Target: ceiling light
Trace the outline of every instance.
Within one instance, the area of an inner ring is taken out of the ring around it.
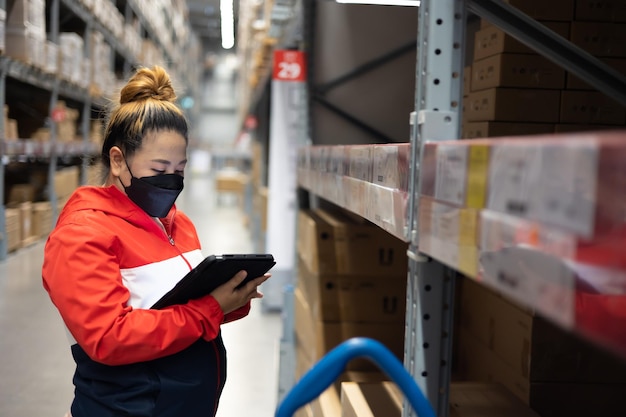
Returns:
[[[222,47],[225,49],[231,49],[234,45],[235,41],[234,26],[234,17],[233,0],[220,0],[221,28]]]

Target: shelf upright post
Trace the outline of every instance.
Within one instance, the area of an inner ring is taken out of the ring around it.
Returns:
[[[449,390],[451,355],[455,272],[419,252],[418,239],[418,210],[420,185],[419,164],[423,142],[456,139],[460,136],[460,111],[462,99],[462,81],[466,12],[465,0],[422,0],[418,20],[418,34],[415,109],[413,128],[411,134],[411,166],[407,236],[410,242],[408,253],[409,257],[405,346],[405,365],[429,400],[438,416],[447,417],[449,410]],[[406,399],[402,416],[415,416]]]
[[[60,81],[58,77],[54,77],[53,85],[51,93],[49,110],[50,128],[50,141],[51,145],[50,154],[50,161],[48,169],[48,194],[51,205],[53,220],[54,225],[59,214],[58,209],[57,198],[54,183],[57,165],[57,128],[56,123],[52,117],[52,113],[57,106]],[[53,43],[58,44],[60,15],[59,17],[60,0],[52,0],[51,7],[51,16],[50,20],[51,24],[50,39]]]
[[[5,171],[5,155],[6,127],[4,124],[4,116],[0,118],[0,185],[0,197],[2,200],[0,203],[0,232],[2,236],[0,240],[0,261],[6,260],[8,249],[6,227],[5,203],[4,199]],[[0,63],[0,104],[4,107],[5,102],[6,76],[8,66],[7,61],[3,59]]]
[[[88,145],[91,139],[90,134],[91,106],[92,106],[91,93],[91,87],[93,68],[89,72],[87,82],[87,89],[83,105],[82,119],[81,121],[83,136],[83,145],[84,151],[82,155],[80,184],[84,186],[87,182],[87,174],[89,165],[88,150]],[[84,56],[93,63],[93,53],[91,45],[91,39],[93,28],[93,17],[90,17],[86,22],[86,27],[84,35],[85,42],[84,45]]]

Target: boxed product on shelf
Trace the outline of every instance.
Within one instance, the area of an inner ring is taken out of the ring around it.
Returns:
[[[373,166],[372,179],[374,184],[390,188],[404,191],[408,191],[408,187],[410,166],[410,143],[404,143],[402,144],[374,145],[372,149],[372,155]]]
[[[84,44],[84,40],[79,34],[72,32],[64,32],[59,34],[59,48],[60,52],[59,63],[59,76],[66,81],[75,82],[81,78],[83,69],[82,68]]]
[[[471,381],[469,382],[452,382],[450,385],[450,393],[449,397],[450,405],[449,417],[498,417],[502,416],[517,417],[538,417],[538,414],[532,410],[503,386],[494,381],[482,382]]]
[[[478,239],[479,221],[479,211],[471,208],[461,208],[438,202],[426,197],[421,197],[419,205],[419,217],[418,246],[420,251],[437,259],[443,263],[460,271],[468,276],[477,277],[479,269],[478,260],[479,248]]]
[[[619,125],[624,126],[626,123],[626,108],[618,102],[602,93],[594,91],[571,91],[567,90],[561,92],[560,121],[562,123],[598,124],[605,125]]]
[[[3,238],[6,238],[7,251],[11,252],[17,249],[21,246],[21,235],[20,212],[19,208],[15,208],[5,207],[5,234]]]
[[[36,191],[34,186],[31,184],[5,184],[8,186],[9,192],[7,200],[7,204],[19,204],[24,202],[33,201],[35,198]]]
[[[408,259],[406,255],[407,243],[391,235],[375,225],[363,220],[359,221],[347,215],[323,210],[317,210],[313,213],[307,212],[300,212],[298,230],[299,234],[298,245],[298,252],[304,255],[304,260],[312,273],[333,273],[349,275],[371,275],[406,276]]]
[[[63,168],[57,171],[54,176],[54,187],[58,202],[70,196],[79,185],[80,171],[78,166],[72,166]]]
[[[501,122],[493,121],[491,122],[466,122],[463,127],[462,136],[465,139],[499,137],[516,136],[523,136],[545,134],[555,132],[556,124],[536,123],[523,123]]]
[[[6,21],[6,9],[2,8],[0,8],[0,53],[4,53],[5,49],[5,41]]]
[[[542,415],[563,415],[556,410],[567,410],[567,416],[587,416],[591,405],[595,404],[597,412],[608,409],[620,415],[626,407],[614,394],[626,388],[624,363],[621,359],[582,340],[576,335],[562,330],[540,316],[510,303],[507,299],[470,280],[464,280],[461,289],[461,321],[456,340],[457,345],[459,377],[477,381],[490,381],[500,383],[526,404]],[[568,399],[566,392],[577,393]],[[569,404],[554,408],[555,404]],[[552,395],[551,401],[547,401],[547,395]]]
[[[9,28],[6,29],[6,41],[5,54],[11,58],[36,67],[42,67],[45,60],[45,36],[41,37],[38,33],[34,32],[29,28],[23,29]]]
[[[39,39],[45,39],[46,35],[46,27],[45,0],[16,0],[9,3],[10,8],[7,9],[7,16],[6,25],[8,29],[15,30],[27,30],[32,33]],[[9,43],[7,39],[7,45]]]
[[[298,260],[298,275],[296,284],[307,300],[314,318],[323,321],[345,321],[381,323],[390,322],[404,322],[406,309],[406,276],[393,276],[381,275],[375,276],[345,275],[328,273],[324,274],[316,274],[310,271],[304,261]]]
[[[32,206],[32,222],[33,236],[40,239],[46,237],[51,232],[53,225],[53,220],[52,207],[50,201],[45,201],[41,202],[34,202]]]
[[[404,348],[404,322],[376,323],[371,322],[323,321],[315,319],[309,303],[300,289],[296,288],[294,292],[294,308],[296,347],[305,363],[314,363],[320,359],[332,349],[344,341],[354,337],[368,337],[379,341],[387,347],[398,359],[402,360]],[[376,365],[366,359],[356,358],[347,364],[346,370],[355,371],[374,371],[378,369]]]
[[[472,67],[473,66],[469,65],[464,67],[463,76],[463,97],[464,97],[468,96],[471,91],[472,69]]]
[[[59,46],[55,43],[51,41],[46,41],[45,46],[45,62],[43,68],[46,73],[53,74],[57,74],[58,72],[59,50]]]
[[[341,404],[339,394],[334,387],[329,387],[310,403],[311,417],[343,417],[341,414]]]
[[[471,91],[478,91],[496,87],[530,88],[545,89],[563,89],[565,82],[565,70],[556,64],[541,55],[523,54],[504,53],[490,56],[486,58],[474,61],[472,68],[471,83]]]
[[[341,384],[341,399],[342,417],[401,417],[404,398],[401,392],[393,382],[368,383],[345,382]]]
[[[348,170],[347,175],[353,178],[359,179],[366,182],[372,182],[373,161],[372,154],[373,146],[367,145],[352,145],[346,146],[346,150],[348,159]]]
[[[537,53],[511,36],[507,34],[502,30],[495,26],[488,26],[476,32],[474,40],[474,60],[478,60],[501,53],[523,53],[532,54]],[[568,40],[570,22],[542,22],[546,27],[562,37]]]
[[[611,22],[626,22],[626,5],[623,0],[603,0],[602,2],[598,2],[586,0],[576,0],[575,9],[575,20],[580,21]]]
[[[555,123],[559,121],[560,97],[561,92],[557,90],[502,88],[498,87],[470,93],[465,113],[467,121],[471,122],[478,121],[499,121],[518,122]]]
[[[584,50],[597,57],[607,57],[622,58],[626,56],[626,23],[596,22],[582,22],[576,21],[571,23],[570,41]]]

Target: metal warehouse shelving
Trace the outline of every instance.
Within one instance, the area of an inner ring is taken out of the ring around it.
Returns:
[[[459,273],[420,251],[418,231],[418,211],[421,183],[420,169],[424,143],[461,138],[460,120],[465,44],[466,24],[471,13],[488,20],[515,38],[587,82],[622,105],[626,105],[626,78],[586,52],[555,34],[539,23],[503,1],[493,0],[422,0],[419,9],[417,47],[418,52],[416,73],[415,112],[412,116],[411,147],[409,189],[405,210],[399,214],[392,210],[389,215],[401,216],[394,221],[405,226],[405,234],[392,233],[409,243],[409,273],[408,278],[405,346],[405,365],[424,392],[439,416],[447,416],[449,405],[450,366],[452,358],[454,287]],[[345,182],[335,181],[336,187],[320,187],[318,182],[310,180],[311,174],[316,178],[325,173],[304,171],[299,174],[299,186],[309,192],[313,198],[321,198],[353,211],[349,205],[336,198],[346,192]],[[410,416],[415,415],[405,405],[403,415]],[[368,219],[384,228],[376,219]]]
[[[90,91],[91,80],[87,80],[87,87],[82,87],[32,65],[1,55],[0,60],[0,104],[7,104],[7,93],[21,88],[36,89],[39,94],[49,94],[49,113],[45,122],[50,128],[50,141],[38,142],[32,140],[0,138],[0,196],[5,195],[5,165],[11,161],[25,162],[38,161],[48,161],[48,194],[53,212],[53,219],[57,216],[57,200],[51,179],[56,171],[58,161],[69,158],[82,159],[80,183],[86,183],[86,173],[90,158],[96,158],[100,151],[99,145],[90,142],[90,121],[98,117],[108,103],[108,99],[100,93]],[[47,35],[48,40],[57,44],[62,25],[69,21],[83,32],[83,39],[89,40],[92,33],[100,33],[111,48],[115,69],[127,77],[134,66],[141,64],[141,47],[130,48],[119,32],[122,27],[108,24],[95,14],[93,7],[115,6],[116,2],[105,5],[90,1],[68,0],[46,0]],[[116,3],[121,8],[121,23],[130,24],[135,18],[139,21],[141,35],[155,42],[175,80],[182,83],[181,94],[190,94],[199,76],[198,69],[185,57],[193,52],[194,39],[190,27],[185,24],[180,33],[175,33],[174,25],[154,22],[144,13],[147,3],[136,0]],[[56,123],[52,122],[52,111],[60,99],[71,101],[81,112],[80,128],[83,133],[83,141],[67,143],[57,141]],[[7,257],[5,207],[4,202],[0,206],[0,250],[0,262]],[[93,56],[90,41],[85,41],[83,53],[87,60]],[[5,131],[4,119],[0,117],[0,131]],[[6,11],[7,1],[0,1],[0,7]],[[117,86],[109,86],[112,92]],[[24,99],[24,104],[28,105],[28,101]],[[167,17],[172,18],[171,11]]]

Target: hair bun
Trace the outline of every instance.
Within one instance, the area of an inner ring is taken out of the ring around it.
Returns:
[[[120,104],[151,99],[173,102],[177,99],[169,76],[165,69],[159,66],[154,66],[151,68],[141,68],[132,76],[128,82],[122,89],[120,95]]]

